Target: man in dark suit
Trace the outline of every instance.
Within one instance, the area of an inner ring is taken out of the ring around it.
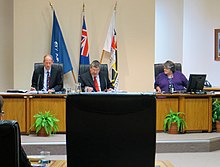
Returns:
[[[43,62],[44,66],[40,66],[40,67],[34,70],[32,78],[32,82],[31,89],[32,91],[37,90],[44,90],[49,92],[60,91],[63,87],[63,72],[61,68],[58,68],[58,66],[54,66],[53,63],[53,59],[51,55],[48,54],[44,56]]]
[[[81,84],[82,90],[86,92],[92,92],[109,91],[113,91],[113,86],[110,82],[109,77],[105,75],[101,70],[100,72],[100,62],[96,60],[95,60],[90,64],[90,68],[89,71],[85,73],[80,75],[79,80],[79,81]]]

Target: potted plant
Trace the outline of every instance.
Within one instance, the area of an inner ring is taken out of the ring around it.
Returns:
[[[39,113],[34,115],[35,121],[31,128],[34,127],[35,127],[36,132],[38,136],[49,136],[53,133],[54,134],[57,132],[58,128],[57,122],[59,122],[59,121],[55,116],[50,113],[50,111],[46,111],[43,113],[44,112],[39,112]]]
[[[212,105],[212,120],[215,125],[216,129],[216,132],[220,132],[220,100],[218,99],[214,99]]]
[[[171,108],[170,110],[170,113],[166,115],[166,116],[164,120],[164,131],[168,131],[169,134],[178,134],[179,132],[182,133],[184,132],[184,128],[187,126],[185,121],[181,116],[180,118],[180,114],[183,115],[185,114],[181,112],[173,112]]]

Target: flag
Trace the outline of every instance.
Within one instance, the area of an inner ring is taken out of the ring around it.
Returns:
[[[55,11],[53,11],[53,24],[52,33],[51,50],[51,54],[55,63],[61,63],[63,64],[64,80],[64,87],[73,87],[73,68],[70,59],[65,43],[60,27],[56,16]],[[72,73],[72,77],[71,75]]]
[[[119,85],[118,74],[118,69],[117,52],[117,47],[116,32],[115,19],[115,15],[116,11],[114,10],[109,27],[107,35],[104,46],[102,56],[103,58],[106,54],[107,57],[109,55],[109,74],[110,81],[111,81],[113,85],[115,90],[118,90]]]
[[[81,42],[80,53],[80,57],[79,68],[81,64],[90,64],[89,51],[88,36],[86,25],[84,11],[83,14],[82,27]],[[80,73],[80,68],[79,70],[79,75]]]
[[[83,19],[82,30],[81,41],[80,56],[80,64],[90,64],[89,53],[88,37],[87,28],[86,29],[85,15],[83,15]]]

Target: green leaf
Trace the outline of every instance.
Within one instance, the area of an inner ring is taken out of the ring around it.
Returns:
[[[164,120],[164,126],[163,124],[164,131],[167,131],[170,127],[173,122],[176,122],[177,124],[178,130],[179,132],[183,132],[185,127],[187,127],[187,125],[185,121],[185,120],[180,116],[185,114],[182,112],[173,112],[171,108],[170,110],[170,113],[167,114]]]
[[[33,125],[32,125],[30,129],[34,127],[35,127],[36,131],[37,134],[41,128],[44,127],[47,134],[51,135],[52,133],[56,133],[58,131],[58,127],[57,122],[59,122],[59,118],[58,120],[54,115],[52,115],[50,111],[46,111],[43,113],[44,112],[40,112],[34,115],[35,121]]]
[[[217,120],[220,121],[220,101],[217,97],[216,99],[213,99],[212,106],[212,121],[214,124]]]

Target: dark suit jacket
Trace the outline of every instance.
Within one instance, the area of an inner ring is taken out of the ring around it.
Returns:
[[[95,88],[93,79],[90,73],[90,71],[85,72],[87,73],[81,74],[81,76],[79,78],[79,82],[81,83],[82,91],[85,91],[85,88],[86,86],[93,87],[93,90],[96,91]],[[105,89],[114,88],[112,84],[111,84],[109,79],[107,75],[106,77],[102,72],[101,70],[99,73],[99,74],[100,83],[101,91],[105,91]]]
[[[49,89],[54,89],[56,91],[60,91],[63,87],[63,73],[62,69],[52,65],[51,70],[49,86]],[[43,89],[44,73],[44,66],[43,68],[42,66],[34,70],[32,78],[32,87],[33,87],[37,90],[41,90]]]

